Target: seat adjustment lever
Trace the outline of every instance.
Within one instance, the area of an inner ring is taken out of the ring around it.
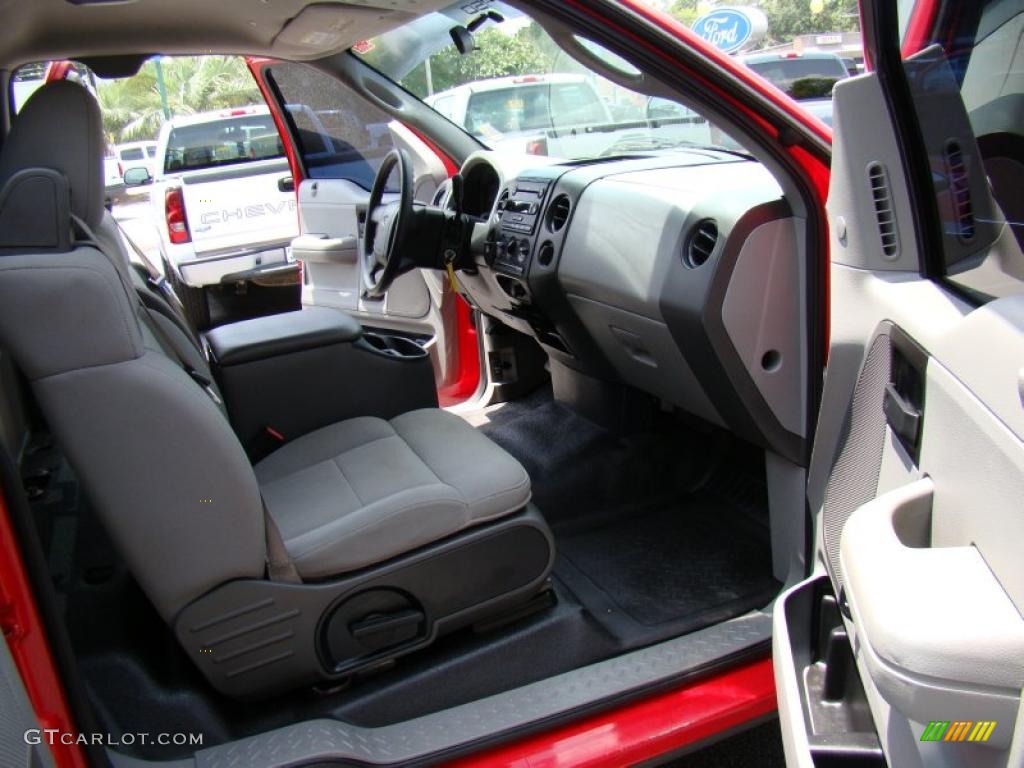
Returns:
[[[359,643],[369,650],[377,650],[400,644],[412,639],[418,635],[425,618],[423,612],[411,608],[392,613],[382,614],[373,614],[349,624],[349,632]]]

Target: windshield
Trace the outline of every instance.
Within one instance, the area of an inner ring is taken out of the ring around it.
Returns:
[[[840,58],[779,58],[766,61],[747,62],[747,66],[785,92],[792,98],[798,100],[831,98],[832,89],[837,81],[846,77],[848,73]]]
[[[734,150],[738,146],[700,115],[673,101],[649,96],[618,85],[566,53],[535,21],[503,2],[462,2],[442,11],[430,13],[386,34],[353,46],[352,52],[493,150],[546,155],[565,160],[580,160],[700,146],[726,146]],[[579,44],[624,74],[637,73],[630,64],[591,42],[580,39]]]

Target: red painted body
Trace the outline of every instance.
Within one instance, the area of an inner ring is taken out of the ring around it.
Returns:
[[[452,764],[452,768],[497,768],[506,766],[520,768],[621,768],[685,749],[771,713],[777,708],[771,660],[763,659],[695,684],[623,707],[523,741],[464,759]]]
[[[52,61],[47,68],[45,78],[46,83],[54,82],[64,80],[72,70],[72,62],[68,60]]]
[[[931,39],[931,34],[937,19],[939,7],[939,0],[919,0],[914,5],[902,44],[901,51],[903,57],[911,56],[927,46]]]
[[[455,302],[457,358],[457,372],[451,384],[441,388],[438,392],[439,403],[443,407],[451,406],[469,399],[475,394],[479,386],[481,373],[480,368],[480,350],[478,333],[474,323],[471,309],[465,300],[459,295],[452,295]]]
[[[76,733],[74,723],[26,574],[4,499],[0,495],[0,625],[14,661],[21,675],[24,686],[42,729],[57,729],[62,733]],[[79,768],[87,764],[80,746],[55,743],[51,749],[58,768]]]

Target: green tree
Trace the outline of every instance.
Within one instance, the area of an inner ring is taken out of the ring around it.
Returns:
[[[180,57],[164,60],[162,66],[169,108],[173,115],[187,115],[212,110],[263,103],[257,86],[243,59],[235,56],[202,56],[198,57]],[[155,138],[164,119],[157,85],[155,65],[151,60],[133,77],[103,82],[99,86],[98,95],[103,114],[104,130],[110,143],[134,140]]]
[[[462,55],[453,44],[430,58],[431,79],[434,94],[473,81],[495,77],[548,72],[557,54],[557,46],[535,25],[531,24],[519,30],[513,35],[509,35],[495,28],[489,28],[474,35],[478,50]],[[421,98],[428,95],[426,66],[421,64],[402,80],[402,85]]]
[[[692,26],[693,22],[702,14],[698,8],[698,0],[676,0],[667,9],[669,14],[678,19],[684,24],[688,26]]]
[[[811,12],[811,0],[761,0],[757,5],[763,10],[768,18],[768,37],[765,44],[779,44],[789,42],[798,35],[837,32],[854,31],[859,29],[859,17],[857,0],[825,0],[822,10],[816,13]]]
[[[768,18],[768,35],[764,41],[764,45],[780,44],[789,42],[798,35],[859,30],[858,0],[824,0],[820,11],[812,13],[811,0],[751,0],[747,2],[738,2],[739,6],[747,4],[760,8]],[[669,13],[690,26],[701,15],[698,6],[707,6],[707,0],[676,0],[669,8]],[[718,5],[731,5],[727,1]]]

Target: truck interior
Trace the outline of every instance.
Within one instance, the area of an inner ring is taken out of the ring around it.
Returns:
[[[388,61],[349,49],[375,39],[380,51],[426,20],[447,32],[480,15],[442,1],[205,3],[188,0],[109,4],[42,0],[15,17],[0,46],[3,85],[23,62],[73,58],[105,77],[128,76],[152,55],[220,51],[259,56],[263,90],[279,115],[302,115],[286,82],[327,83],[390,121],[396,139],[374,159],[373,187],[317,173],[297,119],[287,125],[301,171],[297,191],[305,264],[302,310],[232,323],[195,335],[170,300],[131,260],[103,206],[101,118],[93,96],[75,82],[46,84],[10,122],[0,149],[0,432],[3,438],[3,488],[9,512],[31,522],[23,548],[49,575],[38,599],[57,623],[78,716],[113,734],[168,729],[203,733],[206,758],[270,765],[315,758],[378,764],[427,762],[768,653],[774,597],[805,576],[810,534],[805,489],[824,358],[824,222],[809,181],[784,147],[729,98],[718,96],[638,44],[627,46],[608,23],[636,24],[621,7],[602,20],[565,5],[517,0],[500,9],[538,27],[580,70],[650,102],[674,102],[731,138],[726,142],[667,141],[673,119],[650,120],[607,153],[569,159],[493,151],[388,77]],[[413,275],[436,302],[463,300],[470,308],[482,382],[471,398],[440,409],[438,350],[456,344],[449,328],[366,307]],[[824,140],[768,103],[758,105],[803,151],[827,159]],[[105,755],[113,761],[190,759],[191,747],[136,744]],[[345,307],[327,296],[338,258],[359,287],[359,304]],[[445,179],[436,152],[455,162],[458,174]]]

